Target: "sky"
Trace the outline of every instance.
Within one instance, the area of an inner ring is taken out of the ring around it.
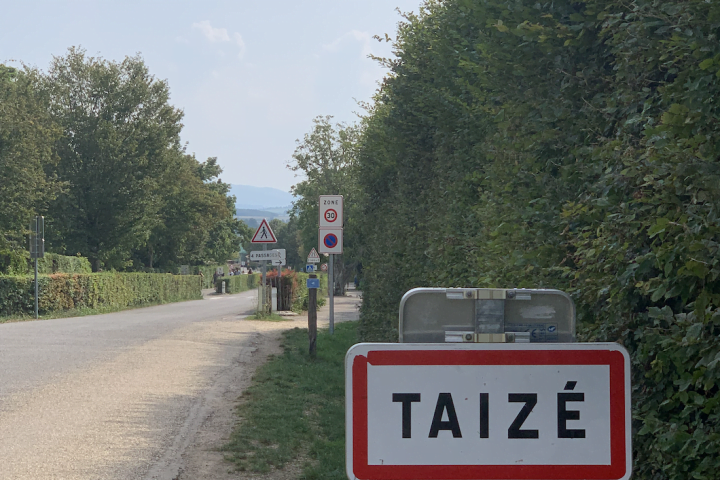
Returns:
[[[6,2],[0,13],[0,63],[18,67],[23,63],[46,70],[54,56],[63,56],[71,46],[82,46],[88,54],[115,61],[140,53],[153,76],[168,81],[172,104],[184,111],[182,140],[200,161],[215,156],[223,169],[222,180],[227,183],[279,188],[286,191],[301,178],[287,168],[297,141],[311,130],[313,117],[331,114],[337,122],[357,121],[358,101],[369,101],[386,71],[367,55],[391,56],[389,44],[371,39],[373,35],[395,35],[397,23],[403,19],[396,10],[417,12],[422,0],[279,0],[272,2],[259,0],[145,1],[34,0],[26,2]]]

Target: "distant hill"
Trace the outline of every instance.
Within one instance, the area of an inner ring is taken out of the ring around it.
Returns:
[[[246,185],[235,185],[231,185],[230,194],[236,196],[236,208],[240,209],[267,210],[271,210],[276,213],[283,213],[289,208],[295,198],[290,193],[279,189],[268,187],[258,187]],[[284,215],[275,215],[279,217]]]

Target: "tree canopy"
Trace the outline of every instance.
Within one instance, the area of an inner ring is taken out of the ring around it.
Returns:
[[[81,48],[70,48],[65,56],[55,57],[46,73],[29,67],[19,71],[4,66],[0,71],[0,165],[3,179],[0,214],[1,248],[8,252],[2,271],[11,271],[9,258],[21,257],[24,247],[22,239],[31,216],[43,213],[46,217],[47,250],[71,255],[80,254],[90,259],[94,269],[140,270],[145,269],[177,270],[178,265],[225,262],[239,251],[243,224],[234,218],[234,197],[228,196],[229,186],[219,179],[221,170],[215,157],[202,163],[186,152],[180,141],[183,112],[170,104],[170,93],[168,83],[155,78],[138,54],[118,62],[90,56]]]

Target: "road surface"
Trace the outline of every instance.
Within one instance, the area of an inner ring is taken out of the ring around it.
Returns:
[[[102,315],[4,324],[0,325],[0,479],[84,479],[174,479],[178,473],[178,459],[192,439],[194,433],[207,416],[208,404],[218,392],[214,385],[226,381],[229,369],[249,360],[263,328],[278,328],[240,320],[243,316],[252,312],[256,301],[255,291],[236,295],[210,296],[203,300],[184,302]]]

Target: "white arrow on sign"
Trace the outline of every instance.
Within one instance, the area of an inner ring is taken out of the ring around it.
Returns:
[[[353,346],[346,356],[346,462],[348,478],[381,478],[386,480],[420,478],[431,480],[521,478],[526,480],[553,479],[577,480],[591,478],[611,480],[627,480],[631,474],[631,420],[629,355],[623,347],[614,343],[562,344],[360,344]]]

